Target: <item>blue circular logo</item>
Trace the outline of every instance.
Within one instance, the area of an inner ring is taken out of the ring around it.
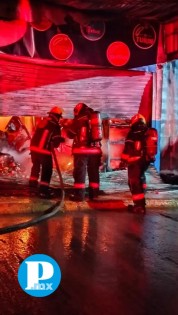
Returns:
[[[18,271],[18,280],[21,287],[26,293],[32,296],[37,297],[44,297],[49,295],[53,293],[58,287],[60,283],[61,279],[61,271],[59,266],[55,260],[48,255],[40,254],[36,254],[26,258],[21,264]]]

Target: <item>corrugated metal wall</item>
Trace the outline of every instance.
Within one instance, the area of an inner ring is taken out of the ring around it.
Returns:
[[[178,60],[174,60],[174,61],[166,63],[162,65],[157,65],[157,71],[154,76],[153,85],[153,103],[152,122],[153,126],[157,128],[159,137],[159,142],[157,158],[156,165],[157,170],[163,175],[172,173],[170,174],[178,175],[178,105]]]
[[[163,68],[162,89],[162,104],[161,113],[160,136],[160,151],[161,156],[160,169],[162,172],[166,171],[170,171],[177,175],[178,169],[178,60],[177,60],[164,64]]]
[[[71,117],[73,114],[73,108],[77,102],[84,102],[102,113],[102,117],[130,117],[138,112],[141,100],[144,90],[152,75],[150,73],[135,71],[122,71],[115,69],[111,69],[91,67],[85,67],[65,66],[59,62],[43,60],[35,60],[30,58],[10,56],[1,54],[0,57],[0,116],[11,115],[18,115],[23,116],[27,115],[44,116],[54,104],[65,108],[65,117]]]

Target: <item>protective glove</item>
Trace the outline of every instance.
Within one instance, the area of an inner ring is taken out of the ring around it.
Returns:
[[[127,168],[127,162],[123,160],[122,159],[119,165],[119,170],[123,170]]]
[[[60,139],[60,143],[64,143],[65,142],[65,138],[61,136]]]

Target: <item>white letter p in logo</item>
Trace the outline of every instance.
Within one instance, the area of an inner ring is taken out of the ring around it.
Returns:
[[[39,284],[39,280],[45,280],[49,279],[53,276],[54,272],[54,269],[52,264],[48,262],[40,261],[26,261],[27,267],[27,287],[24,289],[28,290],[32,290],[36,287],[34,286]],[[42,275],[43,276],[39,277],[39,272],[40,264],[42,267]]]

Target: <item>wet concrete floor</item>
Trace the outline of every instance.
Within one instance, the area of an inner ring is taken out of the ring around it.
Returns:
[[[135,215],[124,212],[104,211],[94,211],[63,213],[49,220],[32,227],[8,234],[0,235],[0,315],[58,315],[174,315],[178,315],[178,214],[176,210],[158,211],[150,211],[144,216]],[[17,274],[20,263],[28,256],[39,253],[50,255],[58,262],[62,273],[62,280],[57,290],[48,297],[38,298],[30,296],[23,291],[18,283]],[[0,217],[2,226],[27,220],[30,216],[10,215]]]

